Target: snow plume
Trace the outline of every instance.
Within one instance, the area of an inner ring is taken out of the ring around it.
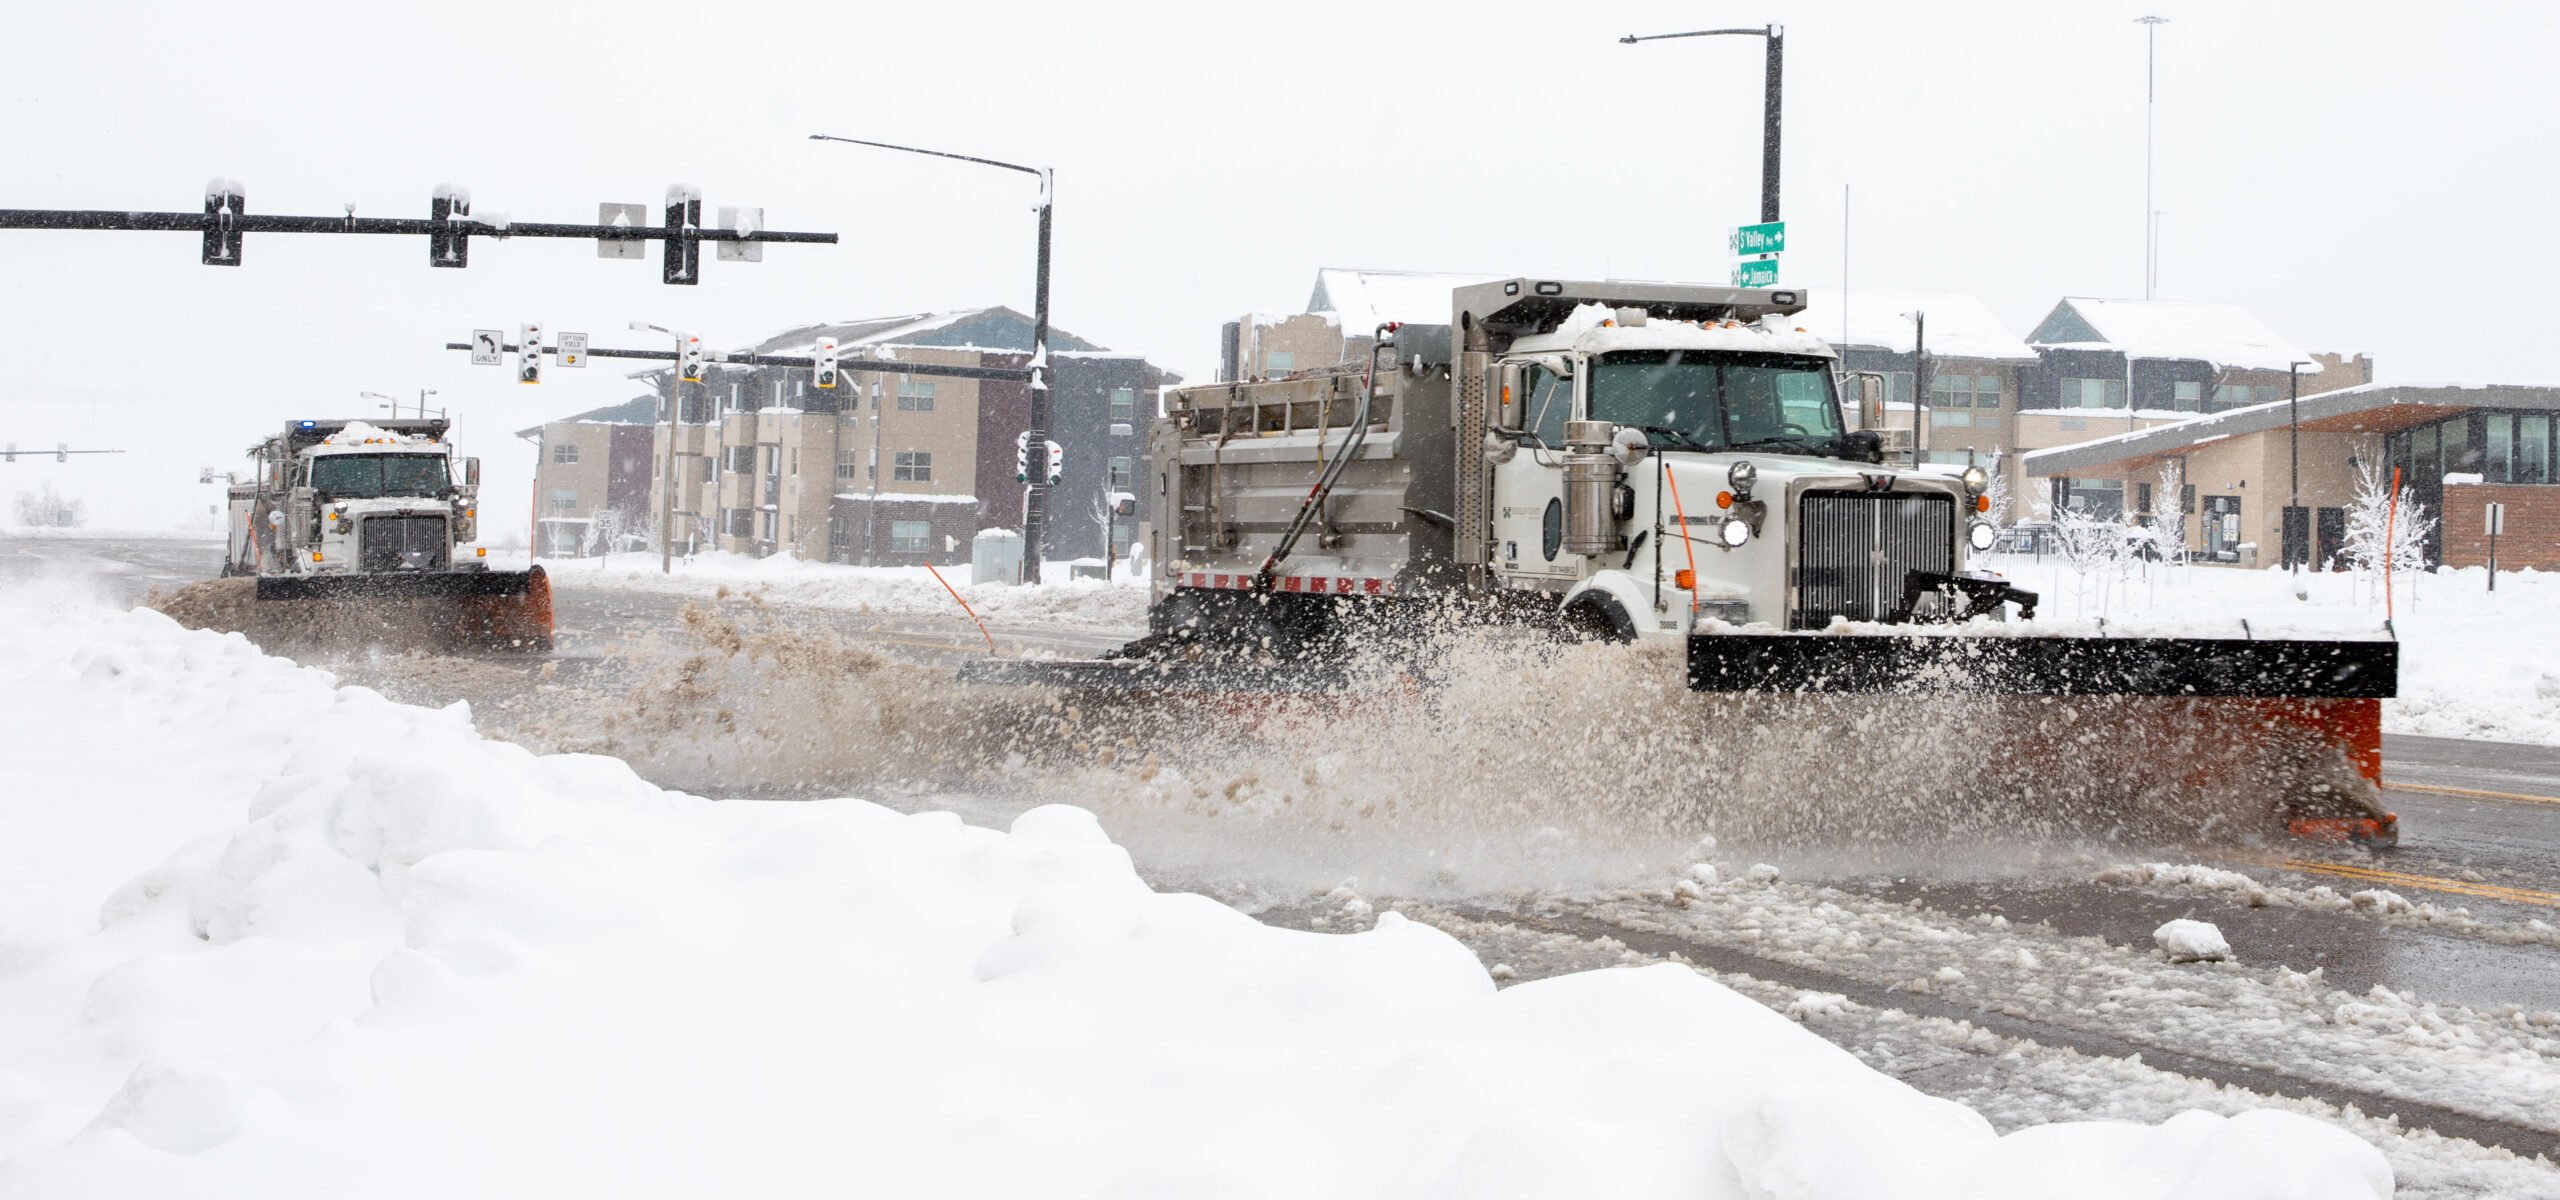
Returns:
[[[745,597],[689,609],[680,642],[634,655],[635,677],[549,682],[533,703],[483,709],[485,727],[536,748],[614,754],[662,785],[762,795],[887,794],[903,805],[950,805],[997,823],[1038,802],[1070,802],[1102,813],[1147,862],[1171,878],[1319,893],[1351,873],[1392,892],[1432,895],[1626,882],[1687,861],[1701,835],[1862,865],[1942,857],[1951,846],[2045,840],[2149,849],[2189,838],[2246,838],[2271,825],[2271,802],[2341,768],[2250,713],[2217,713],[2213,701],[1964,695],[1840,696],[1715,695],[1689,691],[1678,648],[1565,643],[1440,612],[1421,635],[1356,637],[1328,687],[1307,693],[1107,694],[956,684],[950,667],[893,660],[843,634]],[[2207,741],[2243,727],[2266,745],[2246,756]],[[474,670],[473,664],[401,661],[400,672]],[[1961,660],[1946,668],[1959,684],[1976,669]]]
[[[9,921],[0,948],[0,1191],[16,1195],[476,1196],[802,1194],[820,1179],[883,1195],[1546,1196],[1569,1192],[1722,1198],[2024,1195],[2388,1197],[2392,1174],[2374,1149],[2344,1131],[2288,1112],[2186,1113],[2162,1124],[2052,1124],[2000,1137],[1979,1114],[1880,1076],[1779,1013],[1676,965],[1562,976],[1502,989],[1446,934],[1384,913],[1370,931],[1340,936],[1279,931],[1196,896],[1150,892],[1087,812],[1037,807],[1001,831],[859,803],[715,804],[654,788],[609,758],[537,755],[475,734],[466,709],[411,709],[148,612],[108,616],[48,609],[0,621],[0,718],[60,764],[22,772],[0,813]]]

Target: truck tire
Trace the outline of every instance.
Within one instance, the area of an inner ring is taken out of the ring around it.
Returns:
[[[1636,639],[1636,630],[1632,619],[1615,599],[1595,589],[1578,596],[1565,606],[1559,615],[1561,630],[1570,640],[1633,643]]]

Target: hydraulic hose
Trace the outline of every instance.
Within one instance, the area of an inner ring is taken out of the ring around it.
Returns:
[[[1341,449],[1326,463],[1286,532],[1256,573],[1255,590],[1268,591],[1278,566],[1287,559],[1311,518],[1321,510],[1322,503],[1365,440],[1374,391],[1375,370],[1380,352],[1393,348],[1389,336],[1401,328],[1401,322],[1385,322],[1376,327],[1351,428]],[[1321,458],[1323,430],[1317,433],[1317,450]]]

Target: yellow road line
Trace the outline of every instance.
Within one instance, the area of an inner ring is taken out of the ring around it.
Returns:
[[[2387,791],[2401,791],[2509,801],[2560,805],[2560,798],[2538,795],[2431,785],[2387,782],[2381,786]]]
[[[2330,875],[2365,883],[2378,883],[2546,907],[2560,907],[2560,893],[2449,879],[2352,865],[2311,860],[2287,859],[2275,864],[2287,870]]]

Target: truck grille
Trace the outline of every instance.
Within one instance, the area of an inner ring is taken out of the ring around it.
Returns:
[[[1885,621],[1901,605],[1907,576],[1913,571],[1952,572],[1955,513],[1952,498],[1944,493],[1879,493],[1859,491],[1815,491],[1804,494],[1798,517],[1799,536],[1793,628],[1821,628],[1836,616],[1855,621]]]
[[[445,516],[369,516],[360,525],[359,568],[364,571],[432,570],[448,568],[451,543]]]

